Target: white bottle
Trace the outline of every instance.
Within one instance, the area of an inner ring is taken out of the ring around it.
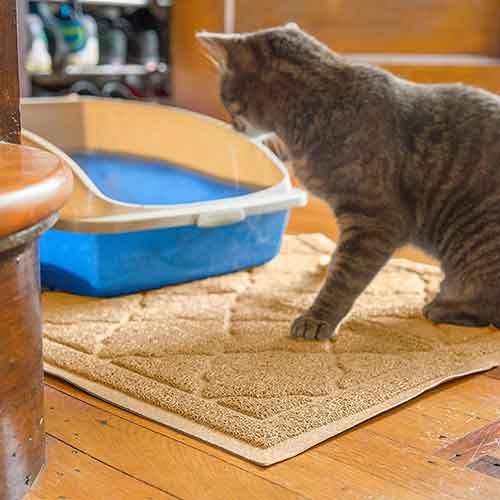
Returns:
[[[28,33],[30,41],[27,52],[25,65],[27,72],[31,74],[50,73],[52,70],[52,60],[49,52],[47,39],[44,32],[43,23],[40,17],[35,14],[28,14],[26,18]]]

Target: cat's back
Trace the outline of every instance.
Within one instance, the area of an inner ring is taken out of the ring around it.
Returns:
[[[483,122],[492,124],[500,122],[500,97],[482,89],[457,83],[455,84],[418,84],[406,82],[406,86],[412,88],[416,106],[425,105],[425,101],[429,101],[425,108],[432,104],[437,119],[446,120],[449,125],[463,126],[473,122]]]
[[[486,175],[500,179],[500,97],[481,89],[460,84],[440,84],[428,85],[409,82],[395,78],[395,83],[399,88],[399,94],[395,100],[398,111],[399,137],[406,157],[414,160],[433,164],[437,162],[449,163],[450,168],[454,165],[461,170],[467,165],[472,170],[482,169]]]

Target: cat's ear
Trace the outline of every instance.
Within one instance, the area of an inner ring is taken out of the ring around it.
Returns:
[[[231,62],[236,66],[247,71],[255,71],[257,67],[257,59],[254,50],[248,42],[247,37],[243,34],[227,34],[217,33],[199,32],[195,35],[205,50],[206,55],[212,60],[219,69],[223,70],[228,67],[229,55],[232,55]]]
[[[285,25],[285,28],[290,29],[296,30],[300,31],[301,30],[298,24],[294,22],[290,22]]]
[[[217,33],[211,33],[203,31],[196,33],[196,37],[204,49],[207,56],[219,69],[225,69],[227,66],[230,47],[235,42],[239,35]]]

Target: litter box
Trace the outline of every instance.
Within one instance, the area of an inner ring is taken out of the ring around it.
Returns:
[[[225,123],[194,113],[166,106],[95,98],[61,98],[25,99],[22,103],[23,143],[54,152],[72,168],[75,179],[75,189],[69,201],[62,209],[58,223],[40,239],[41,276],[43,288],[93,296],[106,297],[130,293],[232,272],[262,264],[274,257],[279,251],[290,207],[305,205],[306,196],[303,191],[292,188],[287,170],[279,158],[264,145],[264,137],[250,138],[236,132]]]

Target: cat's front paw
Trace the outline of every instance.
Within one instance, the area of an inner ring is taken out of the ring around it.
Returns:
[[[291,329],[291,336],[295,338],[303,338],[307,340],[322,340],[329,339],[334,335],[335,328],[325,321],[316,319],[313,317],[305,315],[296,318],[292,324]]]

